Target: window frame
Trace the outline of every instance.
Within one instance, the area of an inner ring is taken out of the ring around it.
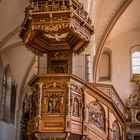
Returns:
[[[138,45],[133,47],[132,47],[130,51],[130,75],[131,77],[130,78],[132,82],[138,80],[136,79],[140,76],[140,72],[139,74],[133,74],[133,69],[132,58],[132,54],[135,52],[140,52],[140,45]]]

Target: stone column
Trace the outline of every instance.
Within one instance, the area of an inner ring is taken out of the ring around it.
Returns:
[[[17,111],[16,115],[17,113],[16,126],[16,140],[20,140],[20,124],[22,116],[22,110],[21,109],[17,110]]]

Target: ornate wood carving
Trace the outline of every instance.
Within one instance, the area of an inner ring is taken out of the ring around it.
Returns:
[[[64,102],[65,104],[64,97],[64,93],[62,92],[46,92],[44,96],[44,105],[46,106],[46,110],[45,111],[44,109],[45,113],[64,113],[65,111],[65,106]]]
[[[81,116],[82,102],[82,97],[79,95],[72,92],[71,93],[71,103],[72,109],[71,107],[72,115],[72,116],[76,117],[80,117]]]
[[[47,1],[43,1],[31,2],[31,3],[26,9],[25,14],[25,18],[23,23],[22,30],[20,35],[23,40],[25,43],[26,47],[34,53],[41,55],[49,51],[56,50],[71,50],[74,52],[78,52],[83,51],[83,50],[88,44],[90,40],[91,35],[93,32],[93,27],[92,27],[90,18],[88,17],[88,13],[84,10],[83,6],[76,0],[45,0]]]
[[[91,102],[89,106],[89,122],[90,122],[94,125],[102,130],[105,130],[105,112],[103,106],[102,108],[102,104],[101,106],[98,102]]]
[[[113,140],[120,140],[121,138],[120,133],[120,129],[118,124],[117,121],[114,121],[112,124],[113,138]]]
[[[72,71],[72,53],[69,51],[53,51],[49,53],[48,56],[48,73],[71,73]]]
[[[76,137],[79,139],[78,137],[85,139],[90,139],[94,138],[101,139],[111,138],[115,137],[118,138],[118,132],[115,125],[112,126],[112,135],[108,135],[109,123],[112,123],[109,118],[108,114],[113,104],[107,103],[106,101],[104,105],[101,103],[103,99],[109,101],[102,96],[96,89],[86,86],[87,90],[82,90],[85,89],[85,84],[77,78],[77,80],[74,76],[70,75],[58,74],[60,75],[54,74],[50,75],[38,75],[32,80],[30,84],[32,87],[33,92],[30,98],[30,118],[28,123],[27,136],[31,139],[34,137],[39,140],[42,140],[50,138],[56,138],[69,139],[73,138],[73,134],[77,135]],[[122,136],[125,132],[120,125],[119,125],[120,131],[122,131],[120,135],[123,140]],[[117,120],[118,124],[124,123],[121,119]],[[59,133],[61,136],[54,136]],[[139,113],[136,118],[139,119]],[[97,103],[97,96],[99,101]],[[41,106],[39,104],[41,100]],[[116,112],[119,113],[121,112]],[[121,116],[116,116],[119,117]],[[114,139],[117,140],[119,139]]]

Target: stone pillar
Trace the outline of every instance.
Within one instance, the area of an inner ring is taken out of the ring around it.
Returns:
[[[22,115],[22,110],[21,109],[17,110],[17,111],[16,115],[17,113],[16,124],[16,140],[20,140],[20,126]]]

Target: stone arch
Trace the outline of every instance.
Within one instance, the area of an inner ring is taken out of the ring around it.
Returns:
[[[113,15],[109,21],[104,31],[103,32],[101,37],[97,45],[97,50],[94,62],[93,77],[94,82],[96,82],[98,77],[98,73],[97,75],[99,68],[99,64],[101,57],[101,56],[103,52],[104,47],[105,47],[104,45],[109,34],[112,29],[119,18],[123,12],[128,6],[132,1],[133,0],[127,0],[129,1],[124,1],[119,7]]]

